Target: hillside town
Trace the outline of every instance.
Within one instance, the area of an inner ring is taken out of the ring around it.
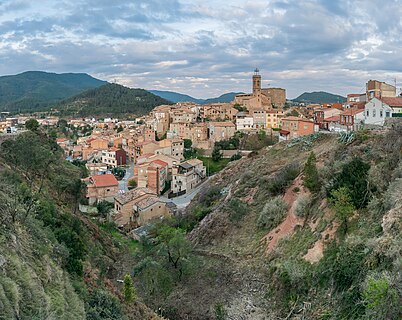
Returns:
[[[150,221],[173,215],[191,199],[179,200],[196,194],[198,188],[211,174],[208,164],[223,158],[235,160],[253,151],[245,149],[239,145],[229,148],[222,147],[221,143],[240,136],[267,135],[274,142],[286,141],[320,132],[325,133],[348,133],[363,129],[378,129],[388,125],[396,118],[402,117],[402,97],[398,96],[396,86],[375,80],[369,80],[366,85],[366,92],[362,94],[349,93],[345,103],[308,104],[287,101],[285,88],[261,88],[262,78],[257,68],[252,77],[252,93],[237,95],[231,103],[198,104],[182,102],[171,105],[161,105],[155,108],[147,115],[134,120],[82,118],[61,119],[55,116],[37,117],[39,124],[47,128],[62,127],[55,142],[64,150],[66,160],[83,163],[90,174],[85,180],[87,202],[82,208],[106,202],[113,204],[109,219],[115,222],[120,230],[131,231],[145,225]],[[16,135],[32,116],[19,116],[11,117],[6,113],[1,113],[0,131],[4,132],[0,139],[4,139],[8,135]]]

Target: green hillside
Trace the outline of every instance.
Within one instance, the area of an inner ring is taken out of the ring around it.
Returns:
[[[346,102],[346,98],[342,96],[325,92],[319,91],[321,92],[305,92],[296,98],[292,100],[296,102],[312,103],[316,104],[331,103],[342,103]]]
[[[130,268],[124,267],[124,263],[128,263],[139,244],[131,239],[125,239],[117,232],[109,232],[108,225],[96,223],[92,216],[80,213],[78,209],[79,204],[85,203],[85,187],[81,179],[87,176],[86,169],[63,160],[63,152],[57,145],[55,140],[50,138],[40,131],[29,131],[19,135],[15,140],[5,140],[0,147],[0,319],[20,319],[105,320],[155,320],[160,319],[139,300],[129,302],[124,300],[121,287],[116,279],[123,279],[124,275],[131,272]]]
[[[157,106],[164,104],[170,104],[172,103],[151,93],[143,89],[135,89],[129,88],[116,84],[110,84],[108,83],[98,88],[92,89],[65,100],[54,106],[60,115],[89,116],[93,115],[116,116],[124,114],[133,114],[139,116],[147,113]]]
[[[94,78],[87,74],[79,73],[68,73],[60,74],[35,71],[30,71],[19,74],[0,77],[0,111],[7,111],[30,110],[34,109],[42,108],[82,92],[89,89],[98,87],[106,83],[105,82]]]

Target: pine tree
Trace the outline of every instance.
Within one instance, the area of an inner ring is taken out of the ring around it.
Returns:
[[[214,147],[212,154],[212,160],[215,162],[217,162],[222,159],[222,154],[219,148],[218,147]]]
[[[127,303],[129,303],[136,300],[136,292],[134,286],[133,281],[130,274],[126,274],[124,278],[124,286],[123,290],[124,298]]]
[[[314,152],[311,152],[309,157],[304,167],[304,178],[303,185],[307,188],[313,193],[317,193],[320,189],[320,185],[319,176],[316,165],[316,158]]]

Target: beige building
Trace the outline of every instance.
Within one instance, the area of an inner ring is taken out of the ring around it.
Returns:
[[[285,89],[279,88],[261,88],[261,76],[258,69],[256,69],[252,78],[253,86],[252,85],[253,91],[251,94],[242,94],[235,97],[234,103],[241,105],[246,107],[250,112],[255,109],[261,109],[268,110],[274,107],[277,108],[284,108],[286,101],[286,93]]]
[[[157,159],[142,163],[134,166],[134,178],[136,181],[138,187],[145,187],[149,189],[153,192],[157,194],[161,194],[165,187],[166,182],[168,178],[168,163],[158,159]]]
[[[183,160],[184,158],[183,151],[184,153],[184,141],[181,139],[166,139],[159,141],[159,149],[155,150],[155,154],[163,154],[173,156],[179,160]]]
[[[374,98],[381,99],[385,97],[396,97],[396,87],[386,83],[375,80],[369,80],[366,85],[366,92],[367,100],[365,101],[369,101]]]
[[[202,119],[219,120],[234,120],[238,110],[234,108],[232,103],[214,103],[216,104],[212,104],[204,105],[200,110],[200,116]]]
[[[182,194],[187,193],[199,185],[206,176],[206,169],[201,160],[197,159],[191,159],[179,164],[172,169],[172,184],[171,188],[173,194]]]
[[[236,131],[236,127],[234,123],[229,121],[225,121],[227,122],[208,122],[208,135],[209,139],[213,142],[229,139],[229,138],[233,137]]]
[[[117,179],[111,174],[104,174],[102,175],[98,175],[92,176],[84,180],[86,184],[87,188],[87,198],[90,205],[95,204],[101,201],[106,201],[113,202],[114,196],[118,194],[119,188]]]
[[[115,211],[112,218],[120,229],[131,230],[145,224],[150,221],[158,218],[171,216],[173,213],[175,208],[173,204],[165,202],[158,198],[156,194],[147,188],[137,188],[115,197]]]
[[[282,122],[281,121],[284,116],[284,111],[282,110],[277,110],[273,109],[266,112],[266,128],[280,128],[282,124]]]

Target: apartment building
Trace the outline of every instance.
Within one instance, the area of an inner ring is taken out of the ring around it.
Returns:
[[[175,166],[172,170],[172,183],[171,187],[172,191],[172,194],[177,195],[187,193],[199,185],[206,176],[206,168],[201,160],[197,159],[190,159]]]

